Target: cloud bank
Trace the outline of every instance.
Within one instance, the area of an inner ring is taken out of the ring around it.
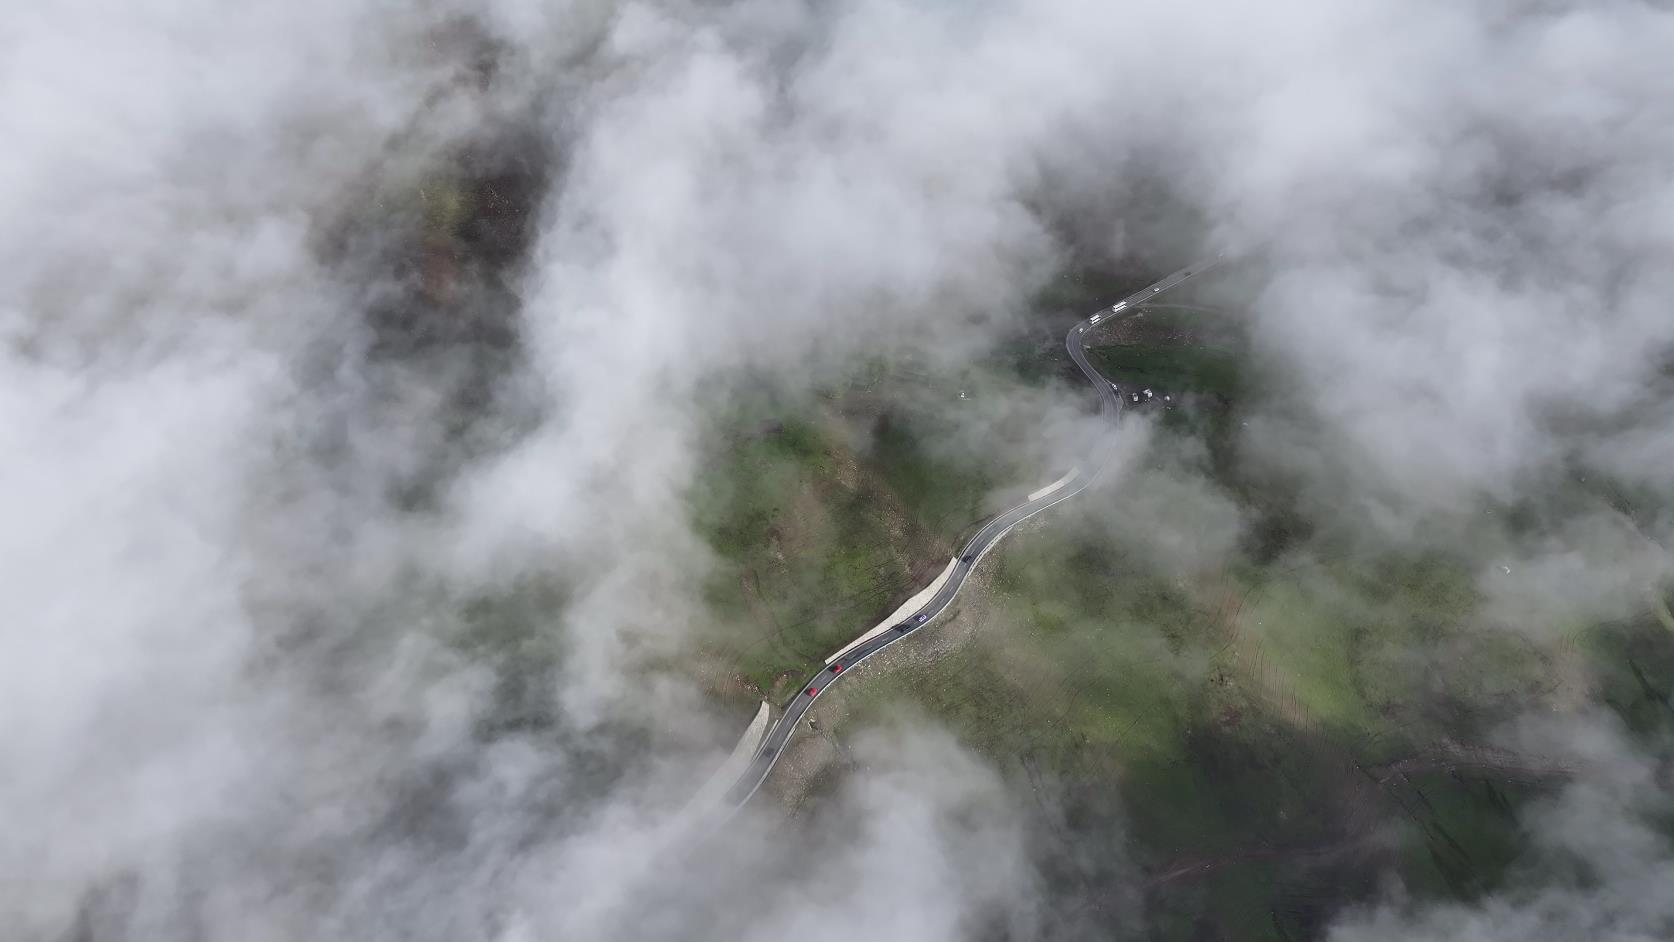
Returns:
[[[0,628],[0,911],[20,937],[538,937],[597,926],[689,939],[689,920],[741,933],[837,934],[837,921],[863,917],[881,934],[935,939],[1032,930],[1030,857],[991,775],[944,740],[878,740],[877,766],[808,839],[833,842],[821,865],[803,871],[766,836],[739,844],[738,868],[757,882],[697,882],[714,894],[644,894],[660,819],[692,782],[691,745],[717,735],[697,692],[661,663],[686,637],[708,553],[682,516],[698,453],[698,391],[748,368],[816,384],[862,355],[906,348],[963,356],[1017,327],[1023,303],[1069,259],[1114,256],[1153,264],[1219,247],[1261,245],[1271,270],[1252,306],[1254,342],[1295,380],[1294,395],[1251,424],[1247,455],[1307,482],[1320,518],[1397,539],[1485,498],[1509,502],[1579,464],[1669,497],[1670,200],[1673,17],[1648,3],[1197,3],[1183,9],[1092,2],[808,5],[500,2],[483,7],[304,2],[256,12],[188,0],[82,1],[0,14],[0,271],[0,500],[5,500]],[[429,301],[415,249],[436,206],[421,189],[511,126],[532,141],[527,243],[500,267],[459,275],[463,300]],[[511,323],[512,352],[484,341],[461,323]],[[717,915],[769,899],[765,920]],[[1642,529],[1666,544],[1667,519]]]

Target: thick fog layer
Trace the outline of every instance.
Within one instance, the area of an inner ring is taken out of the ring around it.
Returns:
[[[696,622],[709,553],[686,519],[706,394],[751,369],[811,387],[868,354],[909,349],[956,364],[1019,323],[1021,307],[1072,256],[1163,267],[1224,249],[1259,252],[1268,271],[1250,304],[1254,342],[1295,384],[1247,429],[1250,461],[1305,483],[1320,522],[1376,540],[1451,540],[1479,501],[1510,502],[1587,467],[1667,495],[1674,434],[1668,382],[1674,242],[1674,14],[1647,2],[1335,2],[702,4],[296,2],[259,8],[190,0],[77,0],[0,12],[0,445],[0,917],[14,938],[784,938],[956,938],[1040,928],[1026,822],[992,772],[925,722],[870,737],[865,771],[815,819],[778,831],[747,815],[717,864],[666,857],[666,822],[718,758],[692,748],[725,735],[671,656]],[[448,301],[404,260],[444,200],[433,181],[479,152],[525,184],[519,248]],[[1538,545],[1486,544],[1574,579],[1550,601],[1588,611],[1666,568],[1667,521],[1651,521],[1631,539],[1584,514]],[[1551,905],[1518,932],[1495,911],[1377,909],[1344,924],[1342,939],[1561,931],[1600,939],[1669,917],[1635,905],[1636,923],[1584,919]],[[1606,775],[1541,812],[1563,849],[1592,814],[1628,830],[1648,806],[1642,758],[1611,745]],[[1669,868],[1666,848],[1643,836],[1636,861],[1593,871],[1630,888]],[[1236,512],[1187,482],[1173,489],[1215,535],[1234,532]],[[1049,454],[1081,427],[1068,391],[1027,449]]]

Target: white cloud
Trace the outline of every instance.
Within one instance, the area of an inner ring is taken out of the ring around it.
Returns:
[[[1268,421],[1315,487],[1320,511],[1398,522],[1518,490],[1576,450],[1631,475],[1655,454],[1668,392],[1648,381],[1669,345],[1668,14],[1630,3],[1533,10],[1502,4],[1198,3],[1187,9],[1089,3],[938,5],[875,1],[844,7],[499,2],[484,10],[313,1],[251,11],[190,0],[81,1],[0,13],[0,359],[0,562],[0,801],[10,823],[0,854],[0,906],[22,937],[56,937],[78,917],[123,935],[454,937],[650,919],[661,927],[714,903],[677,895],[641,914],[631,887],[662,812],[689,777],[677,747],[709,731],[699,701],[675,672],[646,681],[641,669],[684,638],[708,555],[682,518],[698,446],[697,391],[748,366],[817,380],[860,354],[908,346],[980,350],[1065,255],[1059,231],[1078,232],[1086,254],[1193,239],[1159,204],[1197,209],[1230,240],[1265,240],[1278,271],[1256,303],[1256,340],[1295,377],[1302,397]],[[984,918],[1030,926],[1027,858],[992,774],[935,738],[873,745],[877,767],[834,814],[849,830],[820,876],[840,885],[880,933],[959,937]],[[407,304],[397,272],[413,210],[399,194],[465,144],[521,121],[549,148],[552,181],[517,288],[520,361],[374,354],[368,307]],[[543,580],[559,587],[513,616],[512,656],[471,647],[475,601]],[[482,371],[500,395],[467,446],[450,436],[453,408]],[[816,935],[855,909],[784,907],[765,923]],[[1567,434],[1556,414],[1623,416],[1617,431]],[[468,33],[493,39],[497,77],[479,83]],[[1052,455],[1067,420],[1046,423],[1019,451]],[[399,495],[433,477],[442,496],[416,511]],[[959,808],[995,812],[993,824],[947,823]],[[545,889],[574,909],[530,904]]]

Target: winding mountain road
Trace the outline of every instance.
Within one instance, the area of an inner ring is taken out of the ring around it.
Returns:
[[[1115,441],[1106,436],[1088,463],[1089,471],[1074,471],[1060,487],[1035,492],[1039,495],[994,517],[966,542],[948,579],[930,600],[891,629],[843,651],[801,687],[757,749],[756,754],[723,798],[723,807],[732,811],[746,803],[765,781],[803,717],[819,695],[851,668],[932,621],[949,606],[983,554],[1011,529],[1027,519],[1077,495],[1096,483],[1110,465]],[[1124,403],[1112,384],[1090,364],[1083,348],[1083,338],[1093,326],[1135,314],[1145,302],[1214,267],[1220,258],[1178,270],[1079,322],[1066,334],[1066,351],[1098,392],[1100,415],[1118,416]]]

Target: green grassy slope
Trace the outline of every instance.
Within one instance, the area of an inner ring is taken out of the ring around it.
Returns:
[[[693,492],[694,519],[720,558],[707,592],[716,628],[707,641],[711,654],[734,667],[753,694],[777,701],[830,654],[931,579],[951,555],[955,538],[983,513],[982,502],[995,480],[920,445],[935,417],[877,394],[876,377],[845,394],[793,401],[764,396],[739,403],[718,423],[704,476]]]
[[[1674,715],[1661,679],[1674,674],[1674,635],[1652,616],[1547,644],[1483,627],[1471,560],[1358,555],[1315,542],[1298,554],[1301,529],[1281,492],[1255,492],[1231,470],[1229,417],[1262,386],[1225,331],[1197,330],[1185,315],[1168,315],[1090,351],[1119,380],[1176,394],[1161,416],[1163,433],[1208,438],[1218,482],[1251,519],[1244,554],[1206,571],[1164,574],[1114,534],[1050,519],[1007,540],[957,607],[969,637],[925,657],[936,631],[891,649],[845,688],[846,717],[823,735],[837,736],[921,710],[991,760],[1038,809],[1050,911],[1096,915],[1112,896],[1133,893],[1153,939],[1293,939],[1313,936],[1338,906],[1370,895],[1390,872],[1423,895],[1465,899],[1497,884],[1524,846],[1516,809],[1562,779],[1538,757],[1503,756],[1481,746],[1503,721],[1576,693],[1564,685],[1594,683],[1631,729],[1658,729]],[[889,391],[872,387],[859,446],[844,405],[778,406],[734,423],[710,482],[699,495],[700,519],[726,561],[713,588],[716,609],[749,629],[729,638],[729,653],[752,684],[778,697],[816,661],[939,569],[960,526],[978,517],[995,472],[961,472],[923,443],[911,409],[894,410]],[[1447,763],[1461,754],[1481,759],[1461,771]]]

